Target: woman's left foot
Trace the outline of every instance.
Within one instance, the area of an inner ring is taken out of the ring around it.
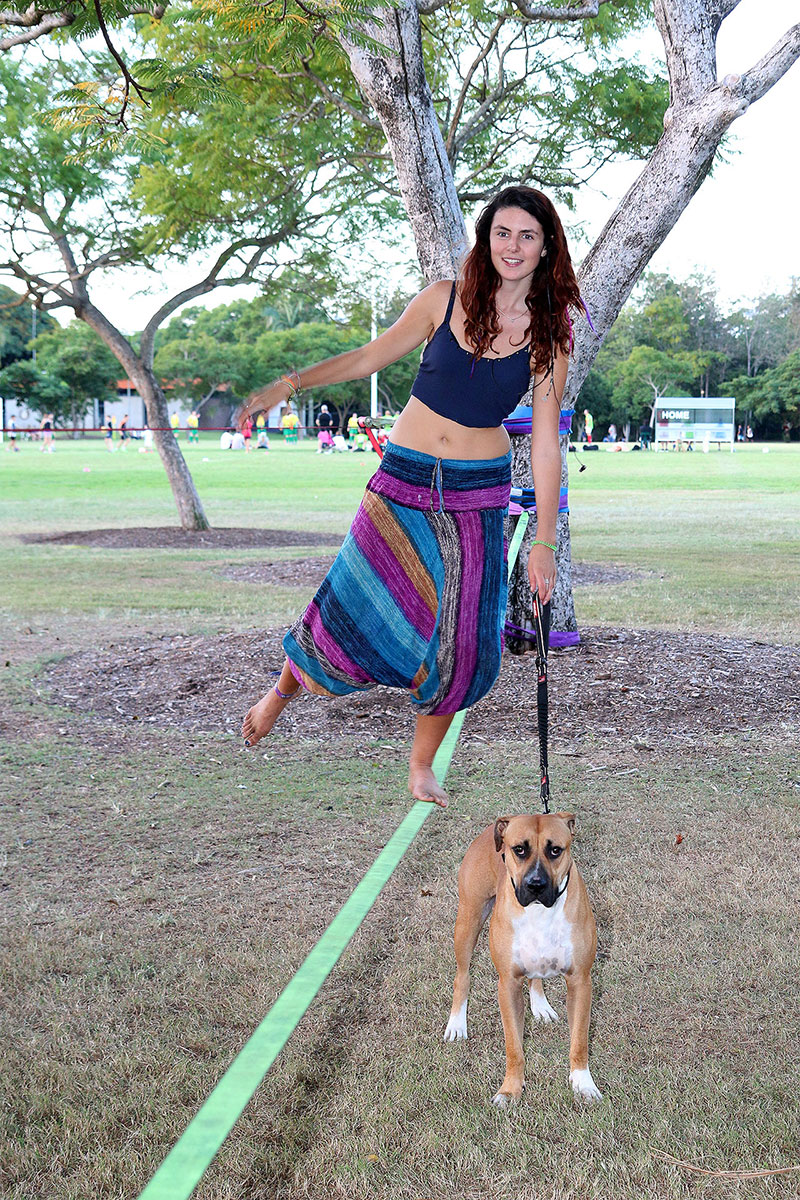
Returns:
[[[269,733],[278,717],[289,702],[291,696],[279,696],[273,687],[262,698],[259,702],[249,709],[244,719],[241,733],[246,747],[251,748],[262,738]]]
[[[441,807],[448,807],[447,794],[443,787],[439,784],[430,766],[416,766],[410,763],[409,778],[409,788],[414,798],[420,801],[435,803]]]

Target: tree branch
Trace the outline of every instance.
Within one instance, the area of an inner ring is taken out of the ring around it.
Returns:
[[[743,75],[738,89],[740,93],[749,103],[753,103],[762,97],[788,70],[800,57],[800,22],[786,31],[782,38],[752,67]]]
[[[0,25],[9,25],[13,27],[23,27],[27,31],[14,35],[9,35],[0,40],[0,52],[8,50],[15,46],[31,42],[49,34],[56,29],[68,26],[75,20],[75,13],[66,10],[57,12],[42,13],[32,5],[25,13],[19,13],[12,10],[0,10]]]
[[[576,21],[598,17],[600,6],[610,2],[610,0],[589,0],[585,3],[575,6],[539,5],[531,4],[526,0],[511,0],[523,16],[531,20],[548,22]]]
[[[140,355],[145,364],[151,362],[156,331],[167,318],[184,304],[220,286],[230,286],[251,281],[255,270],[266,251],[282,241],[288,231],[282,230],[267,237],[258,239],[243,239],[233,244],[220,254],[210,271],[203,279],[183,290],[165,302],[149,320],[141,336]],[[221,281],[219,275],[226,265],[242,250],[254,246],[254,251],[241,274]]]

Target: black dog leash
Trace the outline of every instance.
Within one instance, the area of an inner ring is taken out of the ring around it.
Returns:
[[[548,815],[550,797],[547,742],[548,724],[547,657],[549,643],[550,613],[550,604],[541,605],[538,590],[533,594],[533,607],[536,635],[537,699],[537,716],[540,762],[540,797],[543,813]]]

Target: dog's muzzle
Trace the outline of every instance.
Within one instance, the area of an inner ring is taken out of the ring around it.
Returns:
[[[538,903],[548,908],[552,907],[566,889],[569,879],[569,871],[560,886],[556,884],[547,872],[538,863],[534,868],[530,869],[518,883],[514,881],[514,889],[517,900],[522,907],[526,907],[532,903]]]

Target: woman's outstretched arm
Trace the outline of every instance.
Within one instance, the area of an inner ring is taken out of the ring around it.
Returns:
[[[365,378],[395,362],[418,347],[431,336],[444,311],[452,282],[442,281],[430,285],[417,295],[394,324],[377,338],[365,345],[310,366],[294,369],[291,376],[295,384],[304,389]],[[248,416],[262,409],[268,409],[294,393],[294,387],[284,380],[280,379],[253,394],[237,415],[237,425],[241,424]]]

